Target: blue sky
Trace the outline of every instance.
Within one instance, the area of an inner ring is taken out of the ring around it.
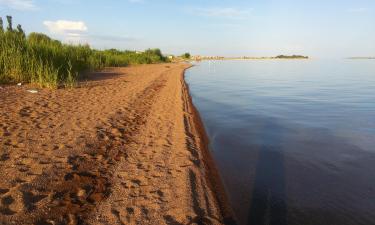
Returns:
[[[189,0],[42,0],[0,0],[0,16],[12,15],[15,23],[20,23],[27,32],[36,31],[45,33],[55,38],[68,42],[88,43],[95,48],[114,48],[136,50],[141,50],[151,47],[159,47],[164,53],[179,54],[187,51],[193,54],[233,56],[271,56],[279,54],[302,54],[320,58],[326,57],[375,56],[375,0],[249,0],[245,1],[237,0],[207,1]]]

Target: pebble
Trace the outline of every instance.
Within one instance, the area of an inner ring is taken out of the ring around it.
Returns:
[[[28,93],[32,93],[35,94],[39,92],[36,90],[31,89],[26,91],[30,92]]]

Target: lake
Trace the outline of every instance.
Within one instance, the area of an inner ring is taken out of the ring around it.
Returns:
[[[210,148],[220,173],[232,207],[240,224],[249,224],[260,225],[264,224],[281,225],[287,224],[336,225],[366,225],[375,224],[375,60],[292,60],[206,61],[200,62],[186,72],[185,78],[189,85],[194,104],[200,113],[210,140]]]

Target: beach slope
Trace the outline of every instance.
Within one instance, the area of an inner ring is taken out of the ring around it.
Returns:
[[[78,88],[53,90],[43,89],[35,93],[28,92],[32,87],[27,85],[19,86],[4,86],[0,88],[0,224],[223,224],[232,222],[231,216],[219,178],[207,148],[208,142],[198,115],[192,103],[183,77],[185,70],[191,65],[179,63],[135,66],[124,68],[110,68],[95,74],[90,74],[90,81],[80,83]]]

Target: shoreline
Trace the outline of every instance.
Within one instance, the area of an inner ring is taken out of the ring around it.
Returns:
[[[215,58],[211,59],[204,59],[196,60],[192,59],[191,61],[226,61],[266,61],[270,60],[275,61],[279,61],[296,60],[311,60],[314,58],[245,58],[247,59],[239,58],[232,58],[218,59]]]
[[[217,224],[235,224],[220,177],[208,148],[208,140],[200,117],[192,102],[187,85],[184,79],[186,69],[191,68],[189,63],[144,65],[121,68],[109,68],[91,75],[92,80],[82,83],[78,88],[53,90],[39,89],[37,93],[26,92],[33,85],[11,86],[1,86],[0,143],[2,147],[0,154],[2,172],[0,182],[0,223],[9,224],[13,222],[19,224],[54,224],[58,223],[75,224],[83,223],[92,224],[185,224],[194,223]]]
[[[209,138],[207,134],[202,120],[198,110],[193,103],[192,97],[190,94],[189,86],[185,79],[186,74],[186,70],[194,66],[192,66],[184,70],[182,80],[183,92],[185,96],[184,102],[190,106],[190,110],[189,110],[192,115],[192,119],[194,124],[196,128],[196,135],[200,137],[201,140],[200,147],[202,155],[202,159],[206,164],[208,168],[208,173],[205,173],[205,177],[209,182],[213,191],[214,191],[217,202],[226,225],[232,225],[237,224],[234,214],[230,206],[229,200],[226,193],[222,179],[217,168],[215,163],[211,152],[209,148]]]

